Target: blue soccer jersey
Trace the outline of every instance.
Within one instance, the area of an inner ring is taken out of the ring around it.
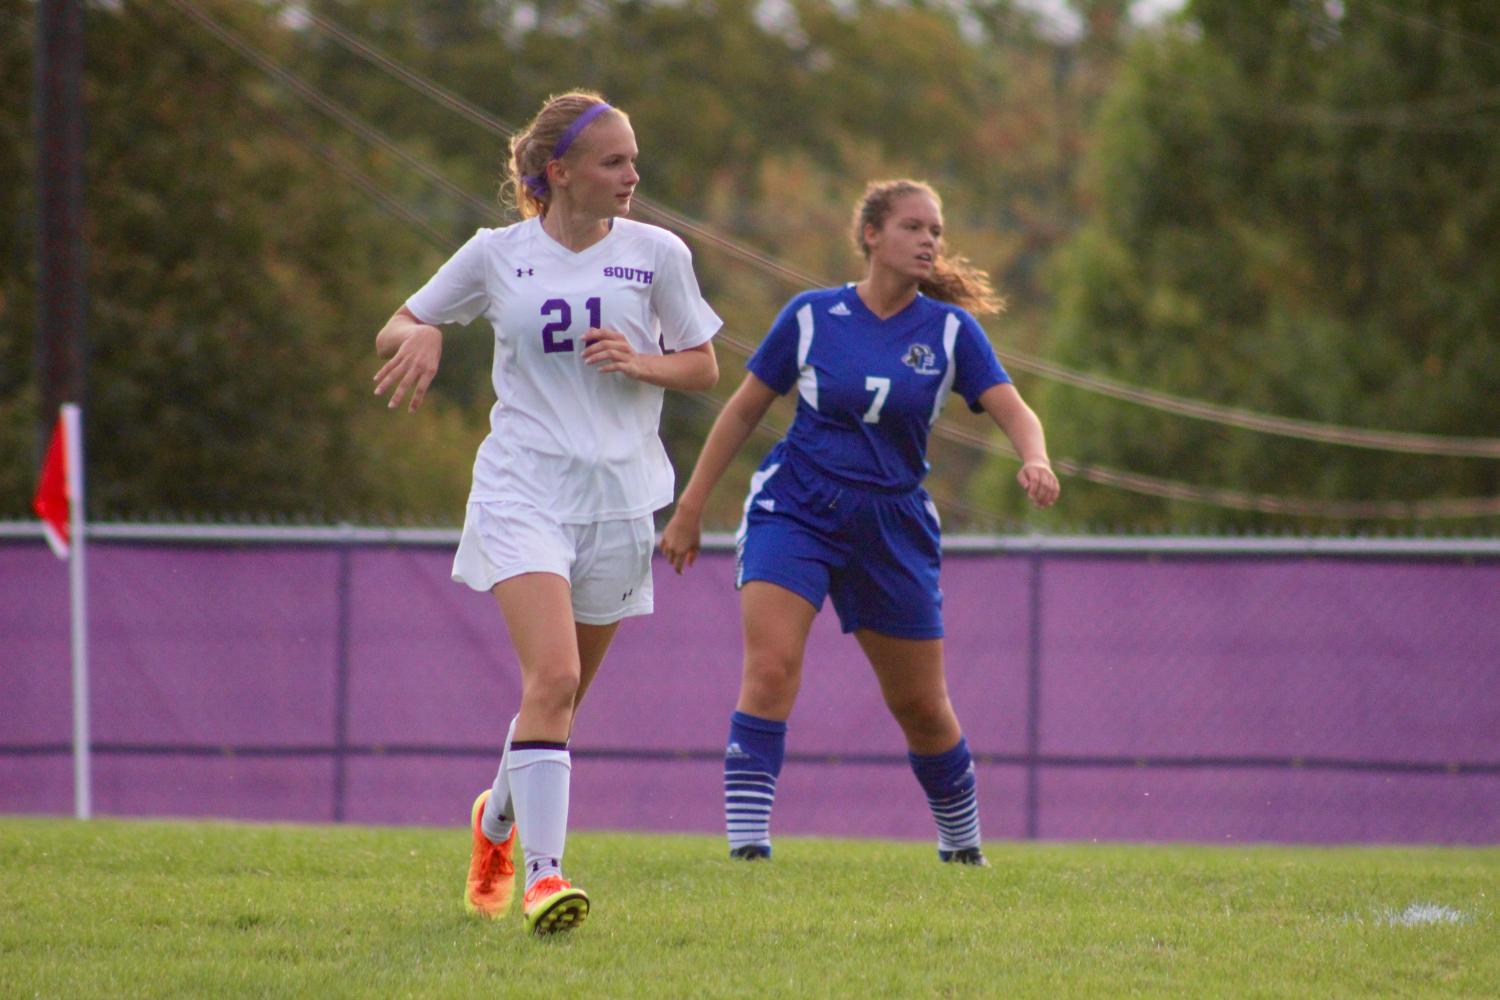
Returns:
[[[977,321],[962,308],[921,295],[898,314],[882,321],[863,303],[853,285],[804,292],[789,301],[746,367],[779,395],[798,387],[798,409],[785,441],[822,471],[839,480],[878,490],[896,492],[915,489],[927,473],[926,448],[928,435],[950,391],[958,392],[973,411],[979,412],[978,398],[990,387],[1010,381]]]

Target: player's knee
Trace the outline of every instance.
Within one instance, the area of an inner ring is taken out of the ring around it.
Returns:
[[[745,681],[749,684],[769,690],[795,689],[800,673],[800,663],[795,657],[772,650],[747,651],[744,671]]]
[[[549,715],[562,713],[571,714],[579,687],[579,678],[577,671],[559,670],[538,672],[532,677],[525,693],[525,698],[539,711]]]
[[[887,703],[892,714],[908,735],[931,737],[941,736],[957,727],[950,701],[945,695],[917,695],[898,698],[888,698]]]
[[[788,710],[795,699],[800,678],[800,664],[795,658],[764,653],[747,655],[742,683],[743,703],[754,706],[757,714],[765,714],[777,717]]]

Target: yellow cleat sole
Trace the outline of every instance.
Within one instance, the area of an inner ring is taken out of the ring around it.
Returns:
[[[527,932],[540,936],[572,930],[582,924],[588,916],[590,905],[588,896],[581,889],[571,888],[559,892],[539,902],[533,910],[524,916]]]

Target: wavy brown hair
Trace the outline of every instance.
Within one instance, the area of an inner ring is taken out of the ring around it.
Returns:
[[[1004,299],[992,287],[988,275],[961,255],[948,253],[940,241],[930,276],[919,283],[918,289],[929,297],[957,305],[976,315],[999,314],[1005,307]],[[897,200],[907,195],[919,193],[929,196],[941,208],[941,198],[927,183],[908,179],[872,181],[855,207],[853,218],[853,234],[856,247],[868,262],[870,249],[865,237],[866,226],[881,230],[889,217]]]
[[[501,187],[501,200],[513,204],[522,218],[545,215],[551,200],[551,191],[537,192],[526,184],[525,177],[544,177],[554,149],[565,131],[581,115],[595,105],[606,103],[601,94],[586,90],[576,90],[548,97],[541,109],[528,125],[511,139],[507,176]],[[628,115],[613,107],[607,114],[617,114],[628,122]]]

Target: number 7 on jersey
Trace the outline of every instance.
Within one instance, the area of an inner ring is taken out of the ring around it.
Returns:
[[[874,397],[868,409],[863,416],[863,421],[869,423],[879,423],[880,414],[889,392],[891,384],[891,379],[886,377],[867,376],[865,380],[865,390],[874,392]]]

